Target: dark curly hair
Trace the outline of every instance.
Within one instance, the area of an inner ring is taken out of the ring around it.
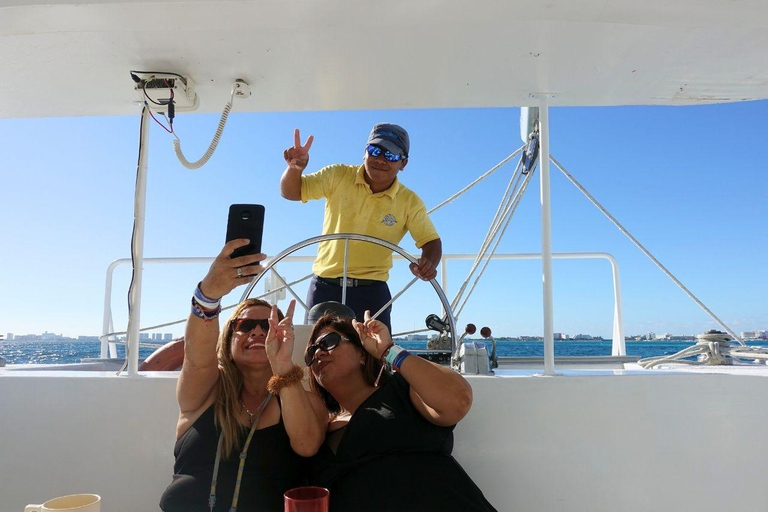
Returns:
[[[340,334],[347,340],[358,348],[365,357],[365,364],[361,368],[365,382],[371,385],[375,383],[382,366],[382,362],[366,351],[362,344],[359,336],[352,324],[352,319],[345,317],[340,317],[330,313],[325,313],[316,323],[310,335],[307,346],[313,344],[323,330],[329,327]],[[331,394],[318,382],[310,369],[309,374],[309,381],[310,389],[321,397],[327,409],[332,413],[340,412],[341,407]],[[382,375],[378,385],[385,385],[391,378],[390,373],[385,370]]]

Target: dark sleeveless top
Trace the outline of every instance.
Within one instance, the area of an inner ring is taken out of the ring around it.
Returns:
[[[291,449],[289,437],[285,430],[282,419],[275,425],[255,431],[250,445],[244,468],[237,512],[283,511],[283,494],[286,490],[306,484],[306,472],[308,459],[299,456]],[[212,404],[176,442],[174,451],[175,459],[173,480],[161,497],[160,508],[167,512],[209,512],[208,504],[216,452],[220,431],[214,424],[214,406]],[[249,430],[245,430],[235,451],[228,458],[220,460],[214,512],[227,512],[231,506],[239,463],[239,456]]]
[[[425,420],[414,407],[409,396],[409,384],[398,373],[386,386],[375,391],[356,411],[345,428],[336,453],[330,449],[328,438],[312,461],[310,484],[326,487],[330,490],[330,508],[332,512],[435,511],[448,512],[495,511],[481,491],[452,456],[453,440],[453,427],[440,427]]]

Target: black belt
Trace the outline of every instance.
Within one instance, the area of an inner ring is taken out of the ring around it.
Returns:
[[[359,279],[347,277],[346,280],[346,287],[357,287],[374,285],[384,283],[384,281],[364,279]],[[317,280],[327,284],[342,287],[344,286],[344,279],[346,279],[342,277],[332,278],[328,278],[316,276]]]

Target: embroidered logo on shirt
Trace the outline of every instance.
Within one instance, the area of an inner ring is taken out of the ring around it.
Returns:
[[[391,214],[388,214],[383,217],[381,222],[385,225],[390,227],[396,224],[397,222],[395,217]]]

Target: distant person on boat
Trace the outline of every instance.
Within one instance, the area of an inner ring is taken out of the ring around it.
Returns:
[[[335,512],[419,511],[464,512],[495,510],[480,490],[452,456],[454,426],[469,412],[472,402],[472,388],[461,375],[450,369],[410,354],[393,343],[386,326],[366,313],[365,323],[328,314],[320,318],[313,328],[305,354],[305,362],[310,368],[310,388],[321,396],[331,414],[326,440],[314,459],[310,483],[330,489],[330,511]],[[394,373],[383,370],[385,363]]]
[[[408,231],[422,252],[417,264],[410,265],[412,273],[425,281],[434,278],[442,253],[441,240],[428,216],[423,201],[412,191],[400,183],[397,176],[407,166],[410,147],[409,136],[405,129],[395,124],[381,123],[373,127],[365,146],[362,165],[333,164],[308,175],[302,175],[309,162],[309,152],[314,136],[310,136],[302,146],[299,130],[295,130],[293,146],[283,151],[287,166],[281,178],[280,188],[283,198],[305,201],[326,198],[322,234],[353,233],[377,237],[397,245]],[[392,263],[392,251],[376,244],[352,241],[349,245],[346,304],[354,310],[359,321],[367,309],[375,313],[392,299],[386,282]],[[307,306],[330,300],[341,301],[344,267],[344,240],[321,242],[313,267],[314,275],[309,286]],[[377,317],[390,330],[391,305]]]
[[[184,360],[177,386],[177,396],[180,412],[176,433],[174,479],[161,497],[161,510],[190,512],[229,511],[233,506],[245,511],[283,511],[283,492],[306,483],[308,457],[314,455],[324,440],[328,414],[321,400],[301,385],[306,370],[293,364],[291,357],[294,340],[292,320],[295,302],[291,301],[285,317],[275,306],[258,299],[249,299],[237,306],[219,333],[220,299],[236,287],[247,283],[264,269],[257,263],[266,257],[262,254],[229,259],[235,249],[247,245],[247,241],[240,239],[226,244],[195,291],[185,333]]]

